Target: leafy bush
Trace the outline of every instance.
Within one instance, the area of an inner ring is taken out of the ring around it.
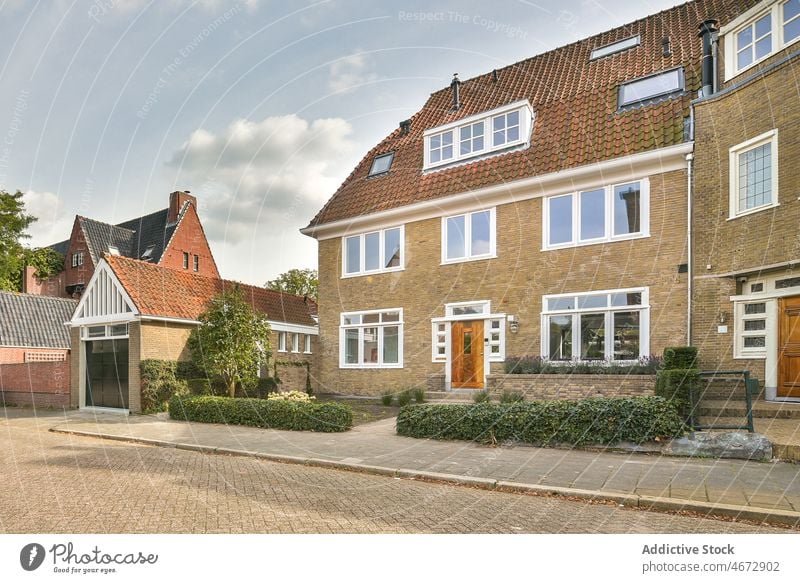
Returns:
[[[611,444],[623,441],[640,443],[662,437],[673,437],[683,433],[683,424],[674,407],[662,397],[595,398],[573,401],[541,401],[507,404],[486,403],[472,404],[429,404],[402,408],[397,419],[397,434],[410,437],[478,441],[511,441],[542,445],[561,443],[576,445],[597,444]]]
[[[476,403],[484,403],[489,402],[490,396],[488,392],[484,391],[477,391],[473,396],[473,401]]]
[[[689,346],[680,346],[678,347],[668,347],[664,349],[663,358],[663,369],[693,369],[697,368],[697,363],[698,351],[697,347]]]
[[[152,413],[166,410],[167,403],[172,396],[176,394],[184,395],[190,393],[187,381],[176,377],[177,362],[151,359],[147,359],[140,362],[140,369],[142,404],[142,408],[145,413]]]
[[[502,403],[515,403],[524,401],[524,394],[519,391],[512,391],[506,390],[501,394],[500,401]]]
[[[603,361],[591,362],[561,362],[551,361],[538,356],[525,356],[521,357],[508,357],[505,362],[505,373],[510,374],[587,374],[610,375],[655,375],[661,364],[661,359],[657,356],[644,357],[632,364]]]
[[[381,397],[381,401],[384,406],[391,406],[394,399],[394,398],[393,394],[389,393],[384,393]]]
[[[697,361],[697,347],[669,347],[664,350],[664,369],[657,372],[655,394],[672,402],[685,421],[691,420],[692,403],[700,388],[699,370],[695,368]]]
[[[267,428],[308,431],[329,432],[344,432],[352,426],[352,409],[343,403],[302,401],[280,399],[259,399],[204,396],[173,396],[169,402],[170,417],[179,420],[240,425]]]
[[[272,401],[279,400],[301,402],[310,402],[316,400],[316,398],[300,391],[293,390],[286,392],[276,392],[269,394],[267,398]]]
[[[421,403],[425,402],[425,390],[421,388],[416,388],[412,390],[412,394],[414,399],[416,403]]]
[[[408,390],[400,392],[397,396],[397,402],[398,406],[402,407],[407,405],[411,403],[412,397],[412,393]]]

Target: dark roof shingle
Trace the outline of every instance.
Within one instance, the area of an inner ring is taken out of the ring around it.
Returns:
[[[69,330],[64,324],[70,320],[78,302],[77,300],[8,292],[0,292],[0,346],[55,348],[70,348]]]

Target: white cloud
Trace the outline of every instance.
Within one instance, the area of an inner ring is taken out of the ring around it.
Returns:
[[[26,213],[39,218],[26,231],[32,236],[23,243],[27,246],[36,247],[52,244],[69,238],[74,220],[74,216],[65,211],[63,202],[55,193],[48,192],[27,191],[23,197]]]
[[[292,261],[302,262],[304,266],[313,266],[315,259],[308,242],[299,232],[335,191],[354,165],[355,143],[351,140],[352,126],[341,118],[316,119],[310,122],[294,114],[253,121],[240,119],[233,122],[220,133],[197,129],[171,157],[167,165],[176,170],[176,185],[189,189],[196,195],[206,234],[212,242],[223,275],[241,277],[244,272],[256,267],[252,282],[263,283],[260,279],[282,271],[284,266],[297,267]],[[302,251],[303,257],[292,257],[292,246]]]
[[[349,91],[360,85],[374,81],[378,79],[378,75],[372,71],[372,64],[365,53],[357,53],[338,60],[330,65],[329,76],[329,88],[334,92],[344,92]]]

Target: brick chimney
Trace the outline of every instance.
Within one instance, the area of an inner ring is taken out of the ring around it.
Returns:
[[[175,191],[170,194],[168,215],[167,219],[167,223],[175,223],[178,219],[179,213],[185,202],[190,201],[195,207],[197,206],[196,197],[192,196],[189,191]]]

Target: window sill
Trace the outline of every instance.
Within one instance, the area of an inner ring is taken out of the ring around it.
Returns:
[[[389,269],[377,270],[365,272],[361,272],[348,274],[342,274],[341,279],[347,279],[361,277],[391,273],[400,272],[404,271],[404,267],[403,267]]]
[[[760,353],[759,354],[745,355],[740,354],[733,357],[734,360],[763,360],[767,358],[766,354]]]
[[[342,365],[340,364],[339,368],[343,370],[371,370],[394,369],[403,369],[403,364],[365,365]]]
[[[767,205],[760,206],[728,217],[725,221],[733,221],[733,220],[751,215],[767,210],[775,208],[780,206],[780,203],[776,203]]]
[[[473,257],[468,257],[456,259],[449,259],[441,261],[440,265],[446,265],[457,264],[487,260],[494,259],[498,257],[496,253],[495,254],[485,255]]]
[[[651,234],[647,233],[637,234],[627,236],[618,236],[613,238],[597,239],[575,243],[564,244],[545,246],[539,250],[543,252],[567,249],[579,247],[583,247],[628,241],[650,238]]]
[[[314,353],[311,352],[303,352],[304,355],[310,355]]]

